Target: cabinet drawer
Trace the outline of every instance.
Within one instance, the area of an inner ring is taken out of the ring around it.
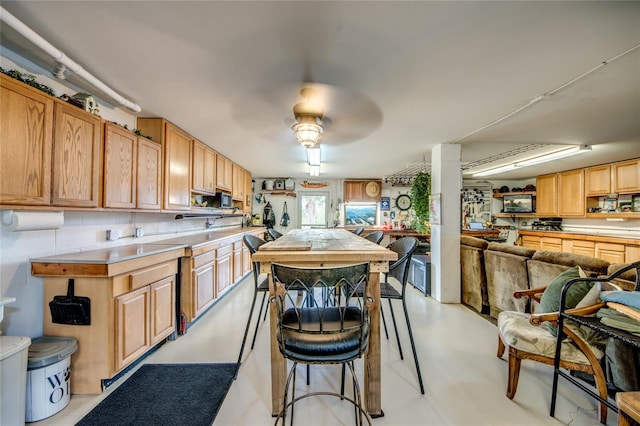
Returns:
[[[231,244],[217,249],[217,256],[218,258],[226,256],[230,256],[233,251],[233,245]]]
[[[117,296],[145,286],[175,274],[178,272],[178,264],[174,261],[172,262],[166,262],[133,271],[127,274],[124,274],[113,277],[113,297]]]
[[[204,265],[210,263],[214,261],[216,255],[216,251],[215,250],[211,250],[211,251],[193,257],[192,260],[193,264],[192,265],[192,269],[196,269],[199,268]]]
[[[174,275],[177,271],[175,262],[167,262],[136,271],[129,274],[129,289],[134,290],[169,276]]]

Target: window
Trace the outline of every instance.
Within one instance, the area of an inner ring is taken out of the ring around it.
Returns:
[[[328,204],[328,193],[299,193],[301,226],[303,228],[318,227],[327,228]]]
[[[378,221],[378,203],[345,203],[344,207],[345,209],[345,225],[347,226],[351,225],[358,226],[370,226],[377,225]]]

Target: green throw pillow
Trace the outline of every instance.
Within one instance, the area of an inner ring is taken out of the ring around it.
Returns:
[[[565,284],[571,280],[577,278],[581,278],[580,269],[576,266],[565,271],[559,275],[548,285],[543,294],[540,301],[540,313],[547,313],[558,312],[560,309],[560,300],[561,292]],[[566,296],[565,304],[567,309],[573,308],[582,300],[594,284],[593,282],[580,281],[573,284],[569,289]],[[549,331],[555,336],[557,333],[557,327],[552,324],[548,324]]]

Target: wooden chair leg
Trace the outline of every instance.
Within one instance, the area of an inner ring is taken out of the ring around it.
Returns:
[[[517,350],[512,347],[509,348],[508,371],[508,380],[507,391],[506,395],[509,399],[513,399],[515,395],[517,389],[519,377],[520,368],[521,360],[517,355]]]
[[[504,356],[505,349],[505,345],[501,338],[500,334],[498,332],[498,337],[497,356],[498,358],[502,358],[503,354]]]

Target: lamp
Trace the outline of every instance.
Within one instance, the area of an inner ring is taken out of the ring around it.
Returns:
[[[512,170],[555,160],[591,151],[592,147],[589,145],[580,145],[547,154],[520,161],[474,173],[472,176],[476,177],[492,175]]]
[[[316,116],[306,115],[296,117],[298,123],[291,127],[297,140],[301,145],[307,148],[313,147],[319,140],[323,132],[323,128],[320,124],[320,118]]]
[[[315,96],[315,91],[311,88],[303,88],[299,94],[306,100],[293,106],[293,111],[296,123],[291,127],[298,142],[306,148],[313,147],[319,140],[323,132],[322,119],[324,112],[323,108],[314,100]]]
[[[516,167],[524,167],[554,160],[588,152],[592,149],[590,145],[579,145],[563,150],[557,151],[555,152],[515,163]]]
[[[315,146],[307,149],[307,156],[308,160],[307,161],[310,166],[320,166],[320,146]]]

